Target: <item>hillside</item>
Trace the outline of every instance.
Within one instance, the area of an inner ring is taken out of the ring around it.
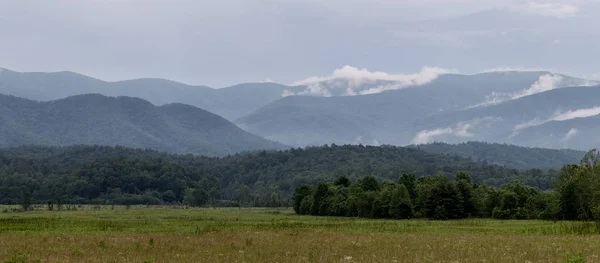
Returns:
[[[40,101],[46,101],[60,99],[75,95],[95,93],[110,96],[125,96],[142,98],[156,105],[162,105],[172,103],[181,103],[195,106],[215,113],[228,119],[236,119],[282,97],[283,90],[297,91],[300,87],[291,87],[273,83],[247,83],[219,89],[215,89],[204,86],[192,86],[164,79],[150,78],[111,82],[104,81],[72,72],[55,72],[51,73],[33,72],[24,73],[11,71],[6,69],[0,69],[0,93]]]
[[[142,99],[126,97],[109,97],[94,94],[75,96],[48,102],[38,102],[0,94],[0,121],[4,124],[0,126],[0,147],[12,147],[22,145],[48,145],[59,146],[80,144],[119,145],[138,148],[147,148],[170,152],[215,155],[225,155],[238,152],[265,149],[277,149],[283,146],[246,132],[219,116],[201,109],[181,104],[169,104],[158,107]]]
[[[413,145],[410,147],[432,153],[454,155],[472,159],[476,161],[481,161],[513,168],[529,168],[558,169],[567,164],[578,164],[587,152],[574,150],[561,150],[537,148],[530,148],[504,144],[479,142],[468,142],[457,144],[436,143],[417,145]]]
[[[186,155],[176,155],[147,150],[138,150],[119,147],[94,146],[50,147],[22,147],[0,150],[0,203],[11,203],[18,198],[19,189],[25,187],[33,192],[32,197],[42,204],[49,199],[81,203],[97,202],[120,203],[183,202],[188,189],[200,189],[215,199],[234,200],[245,204],[278,205],[289,200],[294,189],[304,184],[314,184],[325,181],[330,181],[340,176],[346,176],[353,180],[370,174],[379,179],[397,181],[403,173],[412,173],[418,176],[440,175],[452,178],[458,172],[467,172],[475,183],[500,186],[519,180],[526,184],[543,189],[551,188],[550,181],[557,174],[555,170],[544,171],[537,169],[519,171],[499,166],[475,162],[461,157],[428,153],[417,149],[387,146],[378,147],[368,146],[330,146],[241,154],[220,158]]]

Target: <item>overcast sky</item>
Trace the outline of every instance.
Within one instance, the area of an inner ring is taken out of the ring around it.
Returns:
[[[221,87],[243,82],[255,82],[267,79],[287,84],[313,76],[323,76],[346,65],[377,71],[396,73],[418,72],[423,66],[437,67],[465,73],[473,73],[496,68],[542,68],[588,78],[600,79],[600,0],[319,0],[4,0],[0,0],[0,67],[21,71],[51,71],[70,70],[107,80],[118,80],[142,77],[161,77],[192,84]]]

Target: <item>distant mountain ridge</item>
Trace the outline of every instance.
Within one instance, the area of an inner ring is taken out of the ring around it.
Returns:
[[[96,94],[74,96],[47,102],[39,102],[0,94],[0,147],[12,147],[22,145],[41,145],[60,146],[81,144],[94,145],[119,145],[137,148],[147,148],[176,153],[189,153],[209,155],[226,155],[239,152],[270,149],[283,149],[282,145],[245,132],[220,116],[192,106],[177,103],[160,106],[155,106],[149,102],[138,98],[124,97],[108,97]]]
[[[417,145],[412,145],[409,147],[432,153],[454,155],[472,159],[476,161],[485,161],[489,163],[514,168],[525,169],[529,168],[550,169],[558,169],[567,164],[578,164],[585,155],[586,151],[581,151],[565,149],[555,149],[529,148],[505,144],[478,142],[467,142],[458,144],[436,143]]]
[[[147,100],[156,105],[162,105],[172,103],[180,103],[192,105],[215,113],[228,119],[235,119],[255,110],[264,105],[281,98],[285,90],[292,92],[301,91],[300,87],[287,86],[274,83],[245,83],[219,89],[215,89],[204,86],[194,86],[159,78],[149,78],[110,82],[104,81],[69,71],[48,73],[36,72],[28,72],[24,73],[11,71],[6,69],[0,69],[0,93],[40,101],[47,101],[65,98],[70,96],[95,93],[107,96],[120,96],[137,97]]]
[[[291,146],[323,145],[333,143],[340,144],[397,145],[424,144],[434,142],[460,143],[470,141],[481,141],[549,148],[574,148],[583,150],[600,145],[593,135],[599,128],[590,112],[600,110],[598,82],[590,81],[544,71],[521,72],[517,71],[495,72],[466,75],[435,72],[434,76],[421,73],[413,75],[383,75],[384,79],[374,79],[372,75],[352,77],[353,68],[345,68],[348,72],[327,77],[315,77],[300,86],[289,86],[273,83],[248,83],[220,89],[187,85],[162,79],[143,79],[113,82],[107,82],[70,72],[46,73],[21,73],[5,70],[0,71],[0,92],[37,100],[47,100],[80,93],[100,93],[105,95],[139,97],[157,105],[176,103],[193,105],[225,117],[248,132]],[[581,120],[564,119],[573,115]],[[381,92],[368,95],[373,89]]]

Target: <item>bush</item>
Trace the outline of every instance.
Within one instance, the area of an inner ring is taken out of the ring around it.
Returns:
[[[561,262],[566,263],[584,263],[586,262],[585,259],[581,253],[575,254],[566,253],[564,260]]]

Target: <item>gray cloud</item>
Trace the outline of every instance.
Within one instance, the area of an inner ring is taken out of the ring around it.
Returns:
[[[192,84],[204,84],[220,87],[246,81],[257,82],[269,77],[287,83],[309,76],[321,75],[341,65],[351,65],[387,72],[415,72],[423,65],[458,69],[462,72],[474,72],[503,65],[546,68],[560,65],[559,71],[573,72],[579,75],[589,75],[600,71],[593,61],[581,61],[581,57],[600,53],[600,34],[595,30],[600,24],[598,0],[412,0],[400,1],[384,0],[328,1],[306,0],[156,0],[22,1],[0,0],[0,62],[0,66],[21,71],[48,71],[71,70],[108,80],[116,80],[140,77],[164,77]]]

